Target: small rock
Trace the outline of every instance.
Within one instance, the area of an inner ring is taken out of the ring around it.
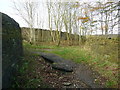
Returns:
[[[94,83],[98,81],[96,78],[94,81]]]
[[[63,85],[65,86],[69,86],[73,83],[65,82],[64,82]]]
[[[63,77],[59,77],[59,79],[63,79]]]
[[[37,85],[40,87],[42,85]]]
[[[74,88],[76,86],[74,83]]]

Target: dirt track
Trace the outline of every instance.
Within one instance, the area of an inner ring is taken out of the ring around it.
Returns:
[[[36,69],[36,73],[37,71],[39,75],[37,75],[38,76],[40,75],[41,76],[43,77],[43,81],[48,84],[51,88],[104,88],[104,83],[105,79],[101,77],[100,76],[97,72],[92,71],[92,70],[89,66],[85,66],[87,65],[80,63],[82,64],[76,64],[76,67],[75,67],[73,72],[64,72],[59,70],[53,69],[50,63],[46,61],[41,57],[40,56],[38,60],[37,58],[37,62],[38,62],[40,66],[36,66],[39,68]]]

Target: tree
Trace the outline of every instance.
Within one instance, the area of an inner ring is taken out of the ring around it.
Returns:
[[[47,1],[47,6],[48,12],[48,16],[49,28],[51,33],[52,41],[55,42],[55,36],[52,29],[54,28],[52,28],[53,24],[53,18],[52,14],[53,16],[52,7],[53,7],[52,4],[51,0],[49,1]]]
[[[37,33],[37,38],[38,42],[41,41],[43,42],[44,34],[43,35],[43,30],[39,30],[42,29],[43,29],[44,21],[41,21],[40,15],[41,17],[40,12],[37,13],[37,19],[36,17],[37,23],[37,28],[38,26]],[[41,38],[39,38],[40,35]],[[39,41],[39,39],[40,39],[40,40]]]
[[[54,21],[56,29],[57,41],[57,45],[59,46],[60,45],[61,37],[61,33],[63,25],[62,20],[62,8],[61,10],[62,3],[61,2],[57,2],[55,5],[55,8],[58,9],[54,11],[58,11],[54,13],[55,15],[54,16]],[[55,13],[56,13],[57,14],[55,14]]]
[[[64,25],[66,32],[67,41],[69,45],[73,44],[69,42],[72,42],[72,36],[71,36],[73,28],[74,20],[76,18],[72,18],[74,14],[73,7],[74,3],[72,2],[66,2],[68,3],[63,3],[63,12],[64,10],[62,17]]]
[[[64,2],[66,3],[63,3],[63,12],[64,10],[62,17],[63,23],[65,28],[67,40],[68,44],[70,39],[68,38],[70,38],[69,35],[69,29],[68,31],[69,27],[68,29],[69,18],[68,9],[67,10],[68,6],[68,3]]]
[[[27,0],[25,1],[21,0],[19,1],[17,0],[17,2],[13,0],[13,7],[17,12],[20,17],[26,22],[24,23],[28,23],[27,24],[30,29],[30,38],[29,42],[32,44],[33,42],[35,45],[35,32],[34,28],[35,22],[35,17],[37,6],[37,4],[34,0],[34,2],[31,0]]]
[[[95,13],[97,14],[95,16],[99,18],[95,21],[95,23],[99,23],[100,22],[101,23],[101,27],[100,28],[102,31],[102,35],[105,34],[106,35],[110,34],[110,31],[112,35],[113,33],[113,27],[115,22],[117,18],[117,12],[116,14],[117,11],[116,6],[117,8],[117,4],[116,3],[118,2],[113,2],[109,1],[108,3],[108,1],[104,3],[100,2],[96,2],[96,4],[94,8],[93,6],[91,10]]]

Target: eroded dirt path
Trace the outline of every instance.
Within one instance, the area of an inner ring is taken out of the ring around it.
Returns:
[[[78,79],[76,78],[75,73],[76,72],[65,72],[58,70],[52,68],[50,63],[49,63],[42,58],[41,57],[38,59],[38,63],[42,65],[36,69],[38,70],[35,72],[38,72],[40,76],[44,77],[43,78],[43,81],[51,86],[51,87],[56,88],[72,88],[70,87],[75,88],[82,88],[83,86],[83,88],[87,87],[85,88],[89,87]]]
[[[42,76],[43,77],[43,81],[53,88],[104,88],[103,81],[104,83],[104,78],[101,77],[98,73],[93,71],[90,67],[86,65],[81,63],[82,64],[76,64],[76,66],[73,71],[74,72],[64,72],[59,70],[53,69],[50,63],[45,60],[41,57],[37,58],[39,59],[36,59],[40,66],[35,66],[37,67],[36,70],[37,74],[38,72],[38,76]],[[99,85],[98,83],[99,81]]]

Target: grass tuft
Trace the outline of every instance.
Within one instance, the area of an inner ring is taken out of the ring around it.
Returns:
[[[29,50],[31,49],[32,50],[36,49],[37,50],[46,52],[51,53],[57,54],[58,55],[66,59],[68,59],[72,60],[77,63],[85,63],[91,66],[94,70],[98,72],[107,79],[106,86],[109,87],[113,88],[114,87],[116,88],[118,84],[118,70],[115,68],[118,68],[118,64],[115,61],[111,60],[111,58],[113,56],[114,56],[113,58],[112,59],[115,57],[116,58],[118,57],[113,55],[112,54],[112,56],[109,55],[111,54],[108,54],[107,56],[106,52],[103,47],[102,47],[104,51],[102,51],[100,49],[99,47],[99,49],[100,51],[98,51],[98,53],[95,51],[90,49],[92,48],[86,46],[82,47],[78,46],[69,46],[65,47],[67,46],[60,47],[49,45],[41,46],[40,44],[39,46],[31,45],[25,43],[24,46],[24,47],[29,48]],[[44,49],[52,49],[54,50],[50,50],[48,51],[42,49]],[[102,52],[106,53],[104,54],[106,55],[101,54],[101,51]],[[114,54],[116,55],[117,55],[118,54]]]

